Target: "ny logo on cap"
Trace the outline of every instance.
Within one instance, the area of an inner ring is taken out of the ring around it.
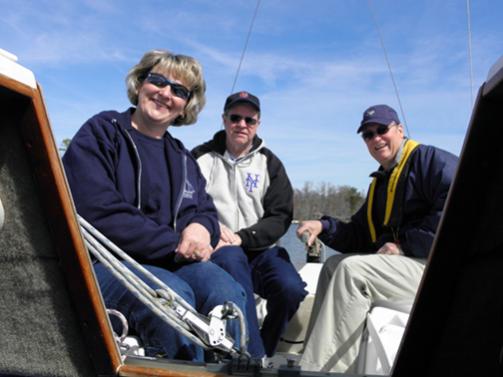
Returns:
[[[249,94],[247,92],[243,91],[239,93],[239,97],[244,98],[248,98],[249,96]]]

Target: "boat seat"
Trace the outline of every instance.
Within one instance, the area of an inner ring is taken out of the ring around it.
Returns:
[[[303,344],[315,296],[318,279],[323,263],[306,263],[299,271],[300,276],[306,284],[306,289],[308,293],[300,305],[299,308],[288,324],[286,329],[280,340],[276,351],[296,355],[300,355],[303,348]],[[260,327],[267,313],[266,303],[268,302],[255,294],[258,321]]]
[[[367,315],[366,326],[361,344],[357,370],[359,374],[372,375],[389,375],[395,359],[412,308],[413,300],[401,300],[399,301],[379,301],[375,303]]]
[[[401,341],[414,300],[397,300],[393,301],[377,300],[367,315],[366,325],[359,353],[357,371],[361,374],[371,374],[378,375],[389,374]],[[308,263],[299,270],[302,279],[307,283],[306,289],[308,293],[297,312],[290,321],[277,347],[277,353],[281,353],[299,357],[303,349],[306,331],[315,297],[317,282],[322,267],[322,263]],[[258,320],[260,326],[267,313],[267,301],[255,295]]]

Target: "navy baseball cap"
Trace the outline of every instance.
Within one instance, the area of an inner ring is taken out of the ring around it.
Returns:
[[[366,125],[371,124],[389,125],[390,123],[394,122],[399,125],[400,123],[398,116],[395,110],[389,106],[384,104],[382,105],[376,105],[372,106],[365,110],[363,114],[363,118],[357,131],[357,133],[361,132]]]
[[[246,103],[251,105],[257,109],[260,113],[260,102],[258,98],[252,94],[245,91],[241,91],[236,93],[232,94],[226,99],[224,107],[224,112],[226,111],[235,105],[239,103]]]

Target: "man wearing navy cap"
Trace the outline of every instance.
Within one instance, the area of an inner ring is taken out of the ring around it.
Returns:
[[[305,285],[290,260],[287,251],[276,244],[289,228],[293,214],[293,190],[283,165],[276,155],[271,152],[257,135],[257,130],[260,124],[260,100],[253,94],[243,91],[229,96],[225,102],[222,118],[225,129],[216,133],[212,140],[197,147],[192,151],[207,181],[206,190],[213,198],[220,220],[221,240],[210,260],[228,271],[245,289],[247,296],[247,314],[250,336],[249,350],[252,357],[272,356],[289,320],[295,313],[306,294]],[[259,333],[254,297],[254,292],[267,300],[267,313]]]
[[[365,202],[348,223],[325,215],[319,220],[302,221],[297,231],[299,236],[307,231],[310,235],[309,244],[318,236],[327,245],[342,253],[359,253],[346,256],[335,255],[326,261],[321,272],[307,333],[307,340],[301,362],[302,369],[330,372],[355,373],[364,323],[368,312],[376,300],[412,300],[416,293],[435,234],[457,163],[457,157],[445,151],[432,146],[423,145],[407,138],[395,110],[386,105],[375,105],[366,109],[357,131],[361,135],[370,154],[380,165],[378,170],[371,174],[372,180]]]

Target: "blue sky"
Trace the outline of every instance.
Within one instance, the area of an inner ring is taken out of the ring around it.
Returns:
[[[376,27],[380,30],[398,88],[410,136],[418,141],[439,146],[456,154],[460,153],[471,112],[470,72],[468,55],[467,10],[466,0],[262,0],[236,87],[256,94],[262,100],[262,123],[259,134],[284,163],[294,186],[301,189],[305,182],[353,186],[365,191],[369,182],[368,174],[378,165],[369,155],[356,129],[364,109],[373,104],[386,103],[400,111]],[[207,83],[207,103],[196,125],[169,130],[190,148],[208,139],[220,128],[223,102],[230,91],[252,17],[257,4],[255,0],[117,1],[85,0],[0,0],[0,47],[18,56],[20,63],[33,71],[42,87],[56,141],[71,138],[83,122],[97,112],[110,109],[122,110],[129,107],[123,77],[148,49],[162,48],[193,56],[202,63]],[[503,53],[503,2],[499,0],[472,0],[470,4],[472,40],[473,96],[484,81],[490,68]]]

